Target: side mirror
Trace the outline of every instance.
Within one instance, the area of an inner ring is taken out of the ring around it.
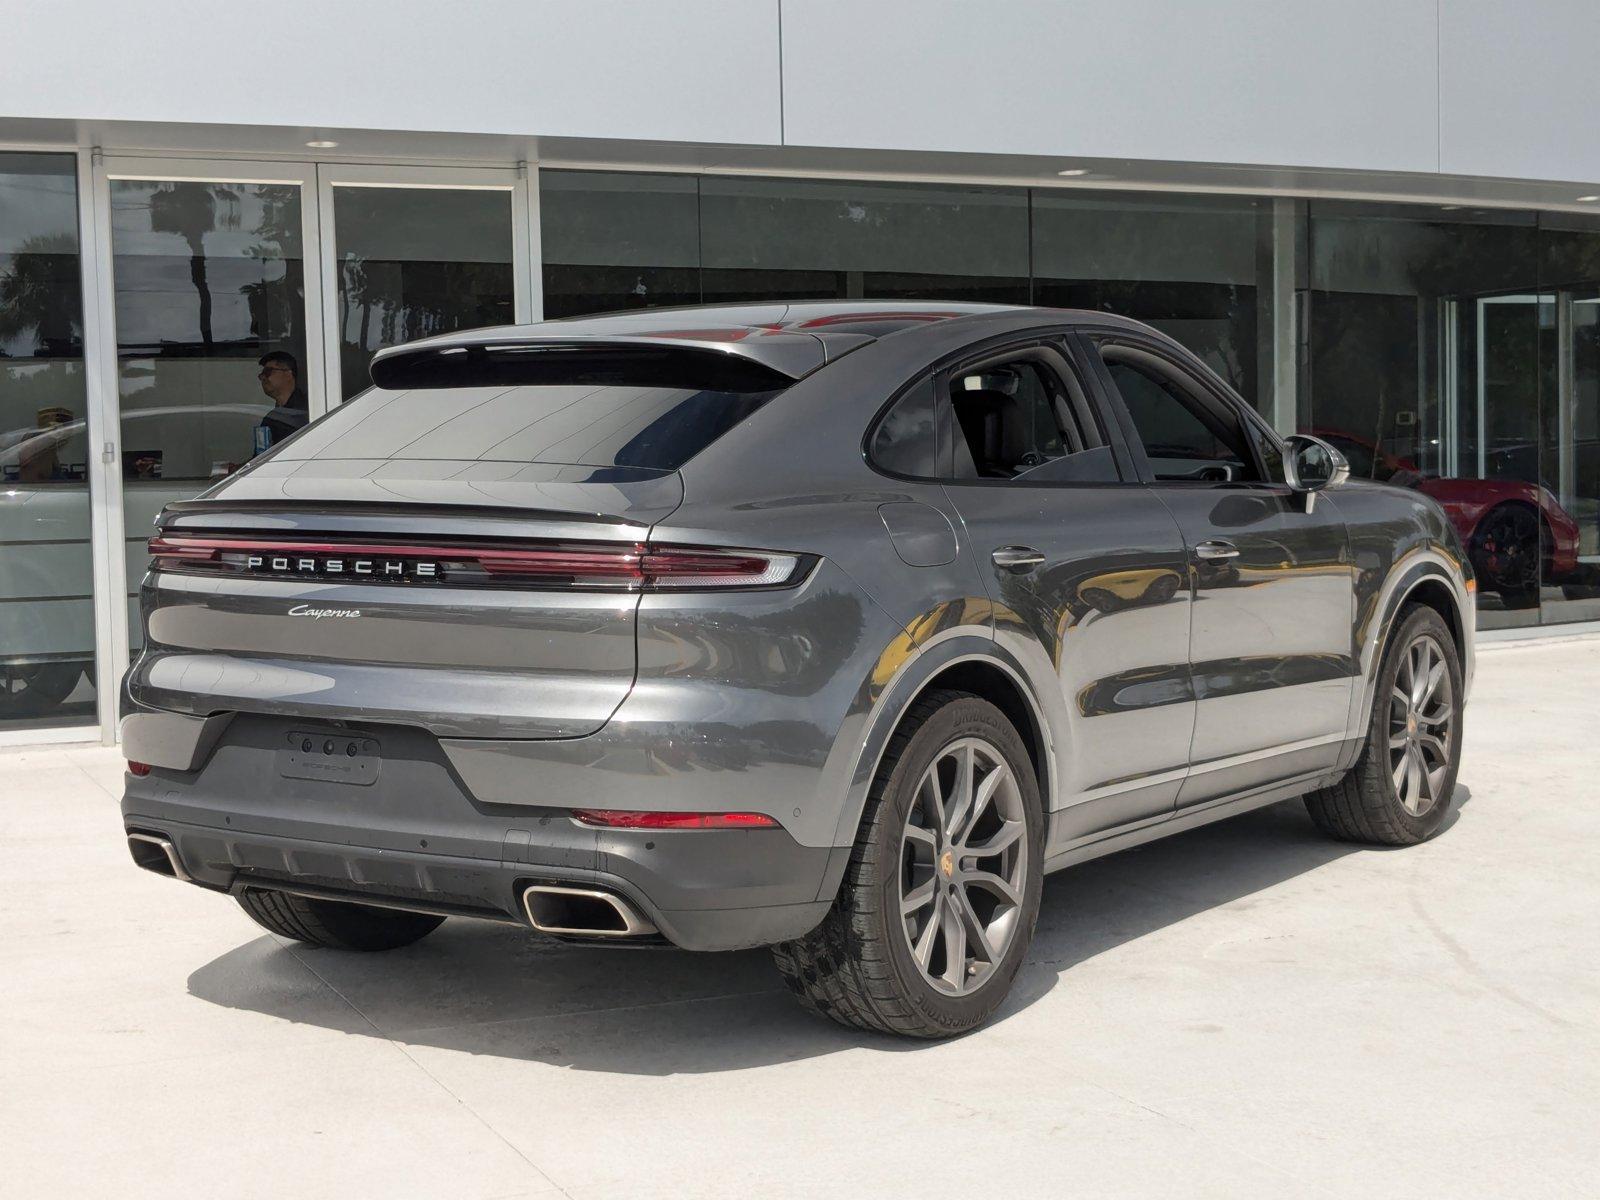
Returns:
[[[1341,484],[1348,479],[1350,471],[1348,462],[1338,450],[1321,439],[1306,434],[1294,434],[1284,440],[1284,468],[1286,481],[1292,490],[1303,495],[1307,513],[1313,510],[1315,493]]]

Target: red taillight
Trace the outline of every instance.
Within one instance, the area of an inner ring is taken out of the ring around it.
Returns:
[[[451,545],[293,541],[172,534],[151,538],[147,546],[157,569],[178,570],[202,566],[208,571],[250,573],[364,583],[388,582],[504,585],[514,581],[591,588],[638,590],[686,590],[777,586],[792,582],[801,574],[802,558],[798,555],[702,547],[649,547],[643,544]],[[428,565],[426,572],[409,571],[408,566]]]
[[[135,776],[140,777],[148,776],[152,769],[150,764],[132,760],[127,761],[127,768],[130,773]]]
[[[694,829],[745,829],[778,827],[778,822],[765,814],[749,812],[704,813],[591,809],[579,809],[572,812],[573,818],[582,824],[599,827],[659,830]]]

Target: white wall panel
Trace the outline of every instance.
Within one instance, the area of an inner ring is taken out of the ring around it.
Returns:
[[[786,140],[789,144],[1433,171],[1437,169],[1436,0],[1005,0],[783,0],[783,30]]]
[[[1591,0],[1441,0],[1441,170],[1449,173],[1562,180],[1600,180],[1600,139],[1597,135],[1595,65],[1600,39],[1600,3]]]
[[[469,0],[277,0],[268,5],[188,0],[4,0],[4,66],[0,68],[0,113],[6,116],[219,123],[761,143],[780,141],[776,0]]]

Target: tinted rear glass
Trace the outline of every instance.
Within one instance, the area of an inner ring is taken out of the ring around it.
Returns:
[[[351,400],[306,430],[281,451],[284,459],[469,460],[554,463],[673,470],[751,415],[776,394],[776,390],[731,392],[688,388],[587,383],[504,386],[434,387],[403,390],[373,389]]]

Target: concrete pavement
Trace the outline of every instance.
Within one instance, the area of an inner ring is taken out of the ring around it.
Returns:
[[[266,936],[229,900],[137,871],[125,852],[116,809],[122,770],[116,750],[49,747],[0,755],[0,1195],[137,1197],[206,1192],[245,1197],[811,1197],[826,1196],[1407,1197],[1594,1196],[1600,1172],[1600,730],[1600,639],[1485,647],[1468,718],[1459,818],[1432,843],[1402,851],[1363,850],[1322,840],[1295,801],[1051,877],[1036,942],[1013,997],[992,1026],[953,1043],[915,1046],[852,1033],[806,1016],[786,996],[764,952],[718,956],[562,947],[509,927],[455,920],[413,948],[369,957],[306,949]]]

